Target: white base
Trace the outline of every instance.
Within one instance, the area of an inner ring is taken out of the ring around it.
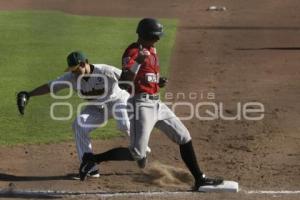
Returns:
[[[232,181],[226,181],[224,180],[222,184],[215,186],[200,186],[198,190],[200,192],[238,192],[239,190],[238,182]]]

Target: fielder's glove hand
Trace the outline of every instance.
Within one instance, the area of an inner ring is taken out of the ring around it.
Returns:
[[[17,103],[18,109],[21,115],[24,115],[25,107],[28,102],[30,97],[29,93],[25,91],[22,91],[18,93],[17,96]]]
[[[162,87],[160,88],[165,87],[166,83],[167,85],[168,79],[165,77],[160,77],[159,80],[159,84],[158,82],[159,87]]]

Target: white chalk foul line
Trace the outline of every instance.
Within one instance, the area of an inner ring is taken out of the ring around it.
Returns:
[[[247,194],[300,194],[300,191],[259,191],[256,190],[252,191],[246,191]]]
[[[99,191],[85,192],[77,191],[79,192],[66,191],[38,190],[29,190],[7,189],[0,189],[0,197],[3,196],[16,196],[20,195],[25,196],[32,196],[30,197],[37,196],[89,196],[110,197],[118,197],[120,196],[124,197],[129,196],[160,196],[183,195],[187,195],[192,193],[193,191],[158,191],[136,192],[130,192],[126,191],[122,192],[109,192]],[[240,192],[242,192],[246,194],[252,194],[281,195],[289,195],[300,194],[300,191],[262,191],[256,190],[250,191],[244,190],[240,190]]]

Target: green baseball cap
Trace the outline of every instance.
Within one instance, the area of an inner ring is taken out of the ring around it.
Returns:
[[[87,61],[87,57],[80,51],[73,51],[75,52],[71,52],[67,57],[68,68],[64,71],[69,71],[76,67],[78,67],[79,64],[83,62],[86,63]]]

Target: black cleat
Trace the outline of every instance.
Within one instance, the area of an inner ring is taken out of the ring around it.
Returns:
[[[89,172],[96,164],[93,160],[93,154],[91,153],[85,153],[83,156],[81,166],[80,164],[79,172],[79,176],[81,181],[84,181],[86,177],[87,177]]]
[[[93,178],[99,178],[100,176],[99,170],[95,170],[93,171],[88,173],[87,176]]]
[[[221,178],[209,178],[204,175],[202,175],[204,176],[200,179],[196,181],[194,188],[194,190],[198,190],[200,188],[198,187],[205,186],[216,186],[222,184],[224,180]]]

